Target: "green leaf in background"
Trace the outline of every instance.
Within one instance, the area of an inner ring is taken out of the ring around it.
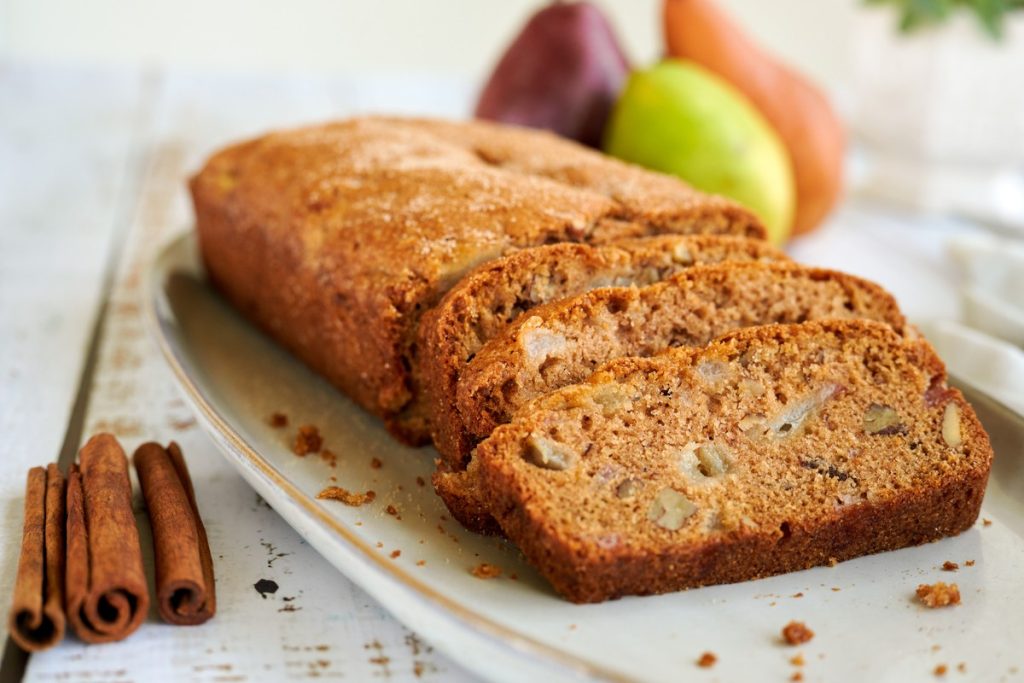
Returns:
[[[1024,9],[1024,0],[863,0],[866,5],[888,5],[894,7],[899,13],[899,29],[906,34],[920,29],[942,25],[955,11],[962,10],[973,11],[985,32],[994,39],[1001,39],[1005,15],[1009,12]]]

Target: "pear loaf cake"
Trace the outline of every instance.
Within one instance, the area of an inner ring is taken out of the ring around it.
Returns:
[[[861,318],[881,321],[902,332],[905,322],[892,296],[875,284],[849,275],[790,263],[729,262],[695,267],[646,287],[603,288],[536,307],[509,326],[483,346],[463,372],[457,388],[457,409],[447,416],[451,432],[463,431],[459,443],[473,446],[500,424],[507,422],[528,401],[553,390],[586,379],[600,363],[624,356],[649,356],[676,346],[700,346],[725,333],[742,327],[830,318]],[[462,474],[470,451],[446,454],[439,443],[443,456],[432,483],[455,517],[468,528],[487,534],[498,530],[480,502],[475,480]]]
[[[563,596],[575,602],[593,602],[630,594],[649,594],[768,576],[926,542],[967,530],[978,515],[992,459],[988,436],[959,391],[946,386],[945,367],[925,340],[900,337],[889,325],[857,320],[765,326],[740,330],[703,347],[674,349],[654,358],[624,358],[609,362],[587,380],[537,398],[476,448],[470,467],[503,531]]]
[[[391,433],[411,443],[423,443],[429,438],[429,415],[419,395],[416,335],[420,316],[471,268],[522,248],[561,242],[606,243],[619,239],[670,233],[703,233],[763,237],[764,229],[751,213],[727,200],[698,193],[678,180],[623,163],[547,133],[488,123],[369,117],[267,135],[217,152],[191,182],[201,254],[210,280],[236,308],[369,411],[383,418]]]
[[[601,287],[653,284],[694,265],[734,261],[787,261],[785,254],[762,239],[713,235],[667,235],[655,237],[628,239],[602,246],[568,243],[529,248],[488,263],[468,274],[444,296],[440,303],[423,316],[419,330],[418,347],[422,379],[421,393],[429,405],[433,440],[446,463],[461,469],[472,446],[455,413],[455,397],[460,373],[481,347],[521,314],[539,305]]]

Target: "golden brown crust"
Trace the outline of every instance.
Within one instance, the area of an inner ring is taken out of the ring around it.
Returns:
[[[744,329],[700,349],[678,349],[655,359],[626,358],[610,362],[583,384],[567,387],[531,402],[511,423],[500,427],[476,449],[473,461],[491,510],[506,534],[564,597],[577,602],[593,602],[628,594],[648,594],[757,578],[921,543],[964,531],[977,518],[993,456],[988,437],[960,392],[945,387],[945,368],[925,340],[905,341],[886,326],[864,321],[832,321]],[[819,402],[774,432],[738,431],[736,419],[750,411],[797,410],[808,391]],[[680,465],[693,451],[689,442],[709,439],[726,465],[719,471],[697,473]],[[879,430],[863,417],[877,401],[896,408],[900,428]],[[768,385],[763,396],[744,396],[742,388],[755,381]],[[958,418],[955,440],[943,422],[950,411]],[[660,503],[666,487],[676,492]]]
[[[211,280],[232,303],[305,362],[386,422],[393,433],[418,443],[427,437],[426,415],[402,413],[416,392],[412,370],[416,366],[415,332],[421,314],[435,304],[443,293],[473,266],[526,246],[565,241],[601,242],[649,234],[706,232],[763,236],[763,229],[752,215],[731,202],[695,192],[677,180],[629,166],[548,134],[481,122],[459,123],[404,119],[362,118],[265,136],[227,149],[213,156],[191,182],[202,256]]]

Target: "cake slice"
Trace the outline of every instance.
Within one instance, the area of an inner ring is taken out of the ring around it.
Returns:
[[[560,594],[574,602],[595,602],[630,594],[649,594],[768,576],[926,542],[967,530],[978,516],[993,455],[986,433],[958,390],[947,388],[944,366],[924,339],[906,340],[888,326],[868,321],[827,321],[743,329],[700,348],[676,349],[654,358],[622,358],[607,364],[586,381],[538,398],[476,448],[470,468],[501,528]]]
[[[462,469],[472,445],[457,418],[455,400],[458,379],[467,362],[490,340],[518,316],[538,305],[600,287],[652,284],[696,264],[711,264],[726,261],[788,261],[784,253],[763,240],[733,236],[707,235],[668,235],[630,239],[602,246],[565,243],[525,249],[482,266],[463,278],[421,321],[418,338],[419,399],[428,403],[434,442],[447,469]]]
[[[534,308],[483,346],[464,370],[457,386],[457,410],[438,417],[457,438],[441,444],[455,443],[460,451],[446,454],[433,478],[434,487],[455,517],[467,528],[482,533],[499,532],[481,500],[477,482],[464,475],[464,464],[473,446],[500,424],[507,422],[520,406],[535,397],[568,384],[582,381],[602,362],[624,356],[650,356],[674,346],[698,346],[734,329],[764,324],[834,318],[862,318],[885,322],[901,332],[905,323],[892,296],[875,284],[846,274],[788,263],[726,263],[710,266],[696,266],[662,282],[641,288],[604,288]]]
[[[557,388],[584,380],[600,363],[623,356],[651,356],[671,347],[703,345],[720,335],[739,328],[774,323],[793,323],[826,318],[863,318],[884,322],[901,331],[905,322],[893,297],[873,282],[839,272],[788,263],[727,263],[690,268],[667,280],[643,287],[602,288],[535,308],[482,347],[463,372],[457,388],[458,413],[467,432],[478,440],[506,421],[527,401]]]

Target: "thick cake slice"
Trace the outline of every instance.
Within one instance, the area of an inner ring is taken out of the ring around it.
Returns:
[[[200,250],[211,281],[235,307],[368,410],[383,418],[394,435],[417,444],[429,438],[428,418],[415,400],[416,334],[420,318],[459,279],[476,266],[522,248],[559,242],[604,243],[618,239],[668,233],[706,233],[763,236],[764,231],[753,215],[733,203],[696,192],[678,180],[628,165],[547,133],[481,122],[459,122],[367,117],[271,134],[230,147],[213,156],[191,182]]]
[[[465,462],[474,444],[510,418],[526,401],[556,388],[584,380],[600,363],[622,356],[651,356],[673,346],[700,346],[720,335],[739,328],[774,323],[836,318],[864,318],[887,323],[901,332],[905,323],[892,296],[873,283],[837,272],[783,263],[725,263],[713,266],[695,266],[665,281],[641,288],[604,288],[534,308],[486,344],[466,367],[458,384],[457,410],[444,415],[451,433],[462,433],[453,441],[461,450],[445,459],[433,479],[434,487],[455,517],[468,528],[485,534],[499,531],[480,499],[477,483],[457,465]]]
[[[602,362],[625,356],[651,356],[671,347],[703,345],[721,334],[740,328],[773,323],[791,323],[828,318],[864,318],[884,322],[901,331],[905,321],[891,295],[874,283],[847,274],[789,263],[727,263],[690,268],[667,280],[641,288],[629,287],[599,289],[535,308],[485,345],[462,372],[457,391],[458,411],[467,432],[478,439],[487,436],[497,425],[507,422],[520,406],[543,393],[584,380]]]
[[[563,596],[575,602],[594,602],[629,594],[648,594],[767,576],[930,541],[968,529],[978,515],[992,459],[988,436],[958,390],[947,388],[943,365],[925,340],[906,340],[886,325],[865,321],[830,321],[743,329],[701,348],[673,350],[653,359],[625,358],[608,363],[583,384],[566,387],[534,401],[477,447],[470,467],[503,531]]]
[[[713,235],[669,235],[625,240],[602,246],[567,243],[528,248],[480,267],[463,278],[421,321],[418,342],[420,399],[428,402],[434,440],[446,469],[463,469],[472,445],[456,416],[455,398],[458,379],[467,362],[491,339],[517,317],[538,305],[600,287],[652,284],[696,264],[711,264],[726,261],[788,261],[783,252],[760,239]]]

